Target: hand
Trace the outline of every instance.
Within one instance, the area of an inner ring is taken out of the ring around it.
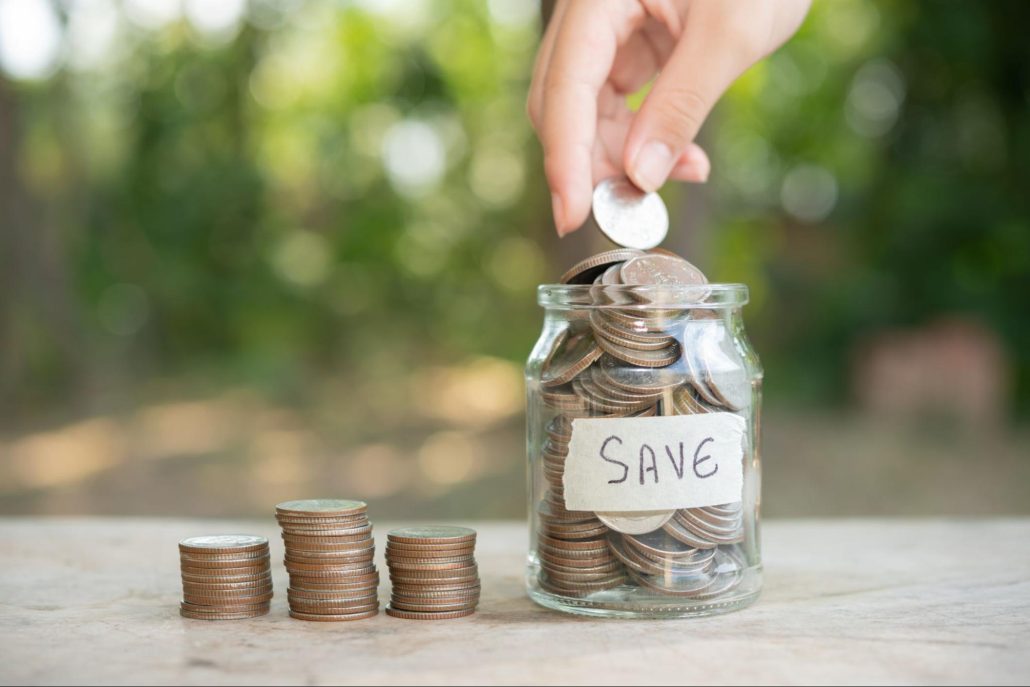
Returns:
[[[706,153],[693,142],[707,115],[727,87],[749,67],[781,45],[798,29],[811,0],[559,0],[538,52],[528,102],[529,115],[543,145],[545,170],[551,192],[555,224],[560,236],[579,228],[589,214],[594,183],[624,173],[643,190],[656,191],[669,178],[704,183],[711,166]],[[641,88],[656,75],[660,74],[638,113],[629,111],[624,97]]]

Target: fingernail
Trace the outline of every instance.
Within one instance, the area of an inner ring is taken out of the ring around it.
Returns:
[[[562,201],[560,196],[556,193],[551,195],[552,203],[552,207],[554,219],[554,222],[559,238],[564,236],[563,228],[564,229],[563,221],[564,221]]]
[[[707,182],[711,169],[710,159],[698,148],[693,147],[688,152],[688,163],[692,172],[690,180],[699,183],[703,183]]]
[[[638,152],[630,170],[632,179],[637,186],[646,191],[655,191],[666,181],[675,161],[672,151],[669,146],[660,141],[648,141]]]

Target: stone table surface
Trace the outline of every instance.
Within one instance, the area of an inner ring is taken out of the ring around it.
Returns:
[[[274,521],[240,521],[82,518],[78,519],[0,519],[0,683],[226,684],[231,683],[483,684],[898,683],[1027,683],[1030,679],[1030,520],[860,520],[776,521],[763,524],[766,582],[763,597],[750,609],[706,619],[627,621],[581,619],[538,608],[523,594],[522,575],[527,536],[522,523],[471,523],[481,533],[477,553],[484,589],[479,613],[470,618],[429,623],[379,617],[352,623],[308,623],[287,617],[281,542]],[[252,620],[217,622],[185,620],[176,613],[180,590],[176,540],[189,535],[225,532],[262,533],[271,540],[276,595],[270,615]],[[381,554],[382,598],[389,598]]]

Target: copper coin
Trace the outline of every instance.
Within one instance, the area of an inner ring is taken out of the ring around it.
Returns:
[[[476,538],[476,531],[469,528],[456,526],[440,526],[430,525],[426,526],[408,527],[391,530],[388,534],[388,540],[403,543],[418,543],[441,544],[465,542],[474,542]]]
[[[379,613],[378,607],[364,612],[329,614],[315,614],[299,612],[291,610],[289,612],[290,617],[301,620],[324,622],[338,622],[359,620],[374,617]]]
[[[392,583],[392,591],[395,593],[401,593],[405,595],[410,595],[444,593],[466,592],[481,589],[481,582],[477,578],[466,582],[427,585],[423,584],[401,583]]]
[[[322,578],[310,578],[297,574],[290,576],[291,586],[303,589],[317,590],[323,587],[354,586],[364,584],[378,584],[380,577],[378,571],[373,571],[363,575],[352,574],[344,576],[343,580],[339,581],[328,581]],[[302,587],[295,583],[302,583]]]
[[[199,574],[182,572],[181,577],[184,582],[194,582],[203,584],[218,583],[224,584],[245,583],[271,579],[270,571],[268,569],[251,574],[233,575],[225,575],[218,571],[205,570],[205,572]]]
[[[180,559],[190,559],[216,561],[222,560],[227,561],[253,559],[268,555],[269,550],[267,544],[256,549],[245,551],[207,551],[183,549],[180,548]]]
[[[226,612],[211,613],[197,612],[180,608],[180,615],[186,618],[204,620],[235,620],[252,618],[266,615],[271,611],[269,607],[248,611]]]
[[[366,518],[334,519],[286,519],[279,517],[278,523],[284,532],[301,535],[318,536],[330,536],[337,535],[344,536],[353,533],[357,530],[369,527],[369,522]]]
[[[474,550],[475,545],[475,541],[467,542],[463,541],[439,543],[409,542],[388,540],[387,544],[387,548],[399,551],[451,551],[455,550],[462,551],[469,551]]]
[[[201,576],[216,577],[228,581],[239,581],[239,577],[254,576],[258,576],[269,571],[269,562],[265,560],[262,564],[254,566],[220,568],[216,567],[201,567],[182,565],[180,567],[180,571],[183,577],[192,576]]]
[[[588,590],[601,590],[608,589],[622,584],[627,580],[626,575],[620,571],[600,580],[586,581],[579,581],[571,583],[555,580],[549,577],[547,579],[550,583],[556,586],[583,591]]]
[[[290,573],[290,586],[306,588],[316,585],[351,585],[360,583],[368,574],[377,574],[375,567],[370,565],[370,569],[362,571],[334,571]]]
[[[305,544],[316,544],[320,545],[333,544],[345,544],[367,540],[371,541],[373,528],[370,524],[359,527],[336,530],[332,530],[333,534],[314,531],[310,533],[300,533],[284,530],[282,534],[283,540]]]
[[[345,583],[362,578],[367,575],[378,572],[374,563],[370,562],[362,567],[343,568],[339,566],[327,567],[321,567],[309,570],[291,570],[287,567],[291,581],[308,581],[323,584],[331,583],[336,584]]]
[[[424,574],[410,573],[391,575],[391,583],[395,586],[403,585],[418,586],[430,586],[438,584],[479,583],[480,580],[477,571],[469,573],[463,573],[459,576],[455,576],[445,577],[441,576],[433,577],[428,577]]]
[[[575,332],[564,330],[559,335],[551,351],[548,355],[543,364],[541,375],[541,385],[545,387],[554,387],[568,383],[601,356],[603,352],[595,342],[593,337],[589,331]]]
[[[327,561],[300,558],[290,555],[284,556],[284,564],[289,572],[320,572],[331,571],[348,572],[362,569],[373,564],[374,557],[368,553],[358,558],[338,561],[326,560]]]
[[[386,548],[385,554],[388,560],[391,558],[406,559],[417,559],[422,560],[431,559],[435,560],[474,556],[474,550],[468,547],[460,549],[456,548],[440,549],[436,550],[430,549],[399,549],[389,544]]]
[[[267,601],[253,604],[235,604],[231,606],[218,604],[217,606],[208,605],[194,604],[183,600],[180,604],[180,608],[195,613],[239,612],[248,612],[265,608],[269,605]]]
[[[467,590],[462,590],[458,592],[426,592],[414,593],[400,592],[394,589],[391,593],[392,598],[411,603],[431,604],[466,603],[475,600],[477,602],[481,595],[481,590],[478,588]]]
[[[272,588],[272,581],[270,576],[269,578],[252,582],[240,583],[200,583],[183,581],[183,589],[196,593],[209,592],[245,592],[253,590],[264,590]]]
[[[579,583],[588,582],[599,582],[607,580],[611,580],[613,576],[611,572],[595,573],[572,573],[560,572],[550,569],[545,569],[546,574],[549,579],[558,583],[574,585]]]
[[[680,359],[681,351],[677,343],[657,351],[646,351],[633,349],[613,342],[602,337],[597,340],[599,345],[609,354],[614,357],[633,365],[641,367],[655,368],[668,367]]]
[[[296,598],[289,599],[288,604],[290,609],[302,612],[313,613],[333,613],[358,612],[378,607],[379,603],[376,594],[363,598],[332,600],[320,600],[314,601]]]
[[[589,552],[600,552],[605,551],[607,547],[606,539],[582,540],[572,541],[552,538],[545,535],[541,535],[538,540],[542,544],[563,550]]]
[[[393,561],[388,562],[388,566],[391,571],[446,571],[475,570],[476,565],[473,559],[468,559],[455,562],[441,563],[434,563],[420,562],[408,563]]]
[[[378,605],[378,597],[375,593],[362,597],[312,600],[298,597],[292,597],[287,600],[290,608],[304,612],[346,612],[350,609],[356,609],[365,610],[369,607]]]
[[[186,554],[180,554],[180,565],[183,566],[209,568],[224,568],[260,566],[270,560],[269,552],[266,551],[259,556],[255,556],[234,558],[207,558]]]
[[[357,616],[367,613],[377,614],[379,609],[379,603],[358,607],[348,607],[319,609],[299,608],[289,608],[290,616],[297,618],[299,615],[310,616],[302,619],[311,620],[319,616],[335,620],[340,619],[340,616]],[[350,619],[358,619],[357,617],[347,618]]]
[[[315,602],[320,601],[345,600],[358,598],[377,597],[377,587],[366,586],[342,591],[328,591],[316,592],[291,588],[287,589],[287,595],[289,599],[297,599]]]
[[[547,566],[549,565],[560,566],[564,568],[592,568],[603,565],[609,564],[614,557],[610,554],[605,556],[591,559],[570,559],[553,556],[545,551],[537,551],[542,565]]]
[[[292,562],[320,565],[329,564],[344,564],[373,561],[374,557],[374,549],[369,549],[346,552],[320,552],[298,551],[287,549],[283,559]]]
[[[629,248],[618,248],[594,255],[576,264],[560,277],[559,284],[591,284],[596,277],[613,265],[644,254],[642,251]]]
[[[398,618],[417,620],[441,620],[461,618],[474,614],[476,609],[466,609],[457,611],[437,612],[426,612],[406,611],[392,608],[388,606],[386,610],[387,615]]]
[[[195,552],[200,551],[214,553],[233,553],[260,550],[268,546],[268,539],[262,536],[233,534],[231,535],[209,535],[186,538],[179,542],[180,551]]]
[[[540,392],[540,399],[548,406],[563,411],[567,414],[580,414],[586,410],[586,408],[581,398],[572,392],[570,387],[560,387]]]
[[[441,605],[411,604],[401,603],[391,600],[389,607],[397,611],[403,611],[411,613],[444,613],[459,612],[465,610],[474,610],[478,604],[474,603],[470,604],[464,603]]]
[[[411,558],[404,556],[390,555],[386,554],[386,565],[390,568],[396,568],[400,570],[451,570],[441,568],[442,565],[458,565],[462,563],[476,563],[476,558],[471,553],[463,556],[451,556],[432,558]]]
[[[390,592],[395,596],[413,599],[446,599],[465,598],[473,596],[479,596],[481,592],[481,586],[477,584],[464,589],[448,590],[440,590],[433,588],[428,588],[413,590],[393,588]]]
[[[263,603],[269,601],[273,598],[273,593],[270,591],[263,594],[251,596],[240,596],[236,597],[228,596],[200,596],[183,593],[183,601],[195,606],[215,606],[223,608],[242,606],[251,606]]]
[[[551,525],[543,524],[541,530],[552,537],[563,538],[571,540],[580,539],[593,539],[605,535],[608,531],[607,527],[600,527],[595,529],[583,531],[568,531],[555,529]]]
[[[183,583],[183,591],[193,594],[204,596],[240,595],[265,593],[272,590],[273,586],[271,579],[246,586],[236,586],[226,587],[223,585],[200,585],[192,583]]]

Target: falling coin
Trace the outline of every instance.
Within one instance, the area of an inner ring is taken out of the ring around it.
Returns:
[[[601,181],[594,189],[592,209],[595,222],[603,233],[616,244],[628,248],[644,250],[658,246],[664,239],[669,229],[669,217],[664,203],[657,193],[641,191],[623,176]]]

